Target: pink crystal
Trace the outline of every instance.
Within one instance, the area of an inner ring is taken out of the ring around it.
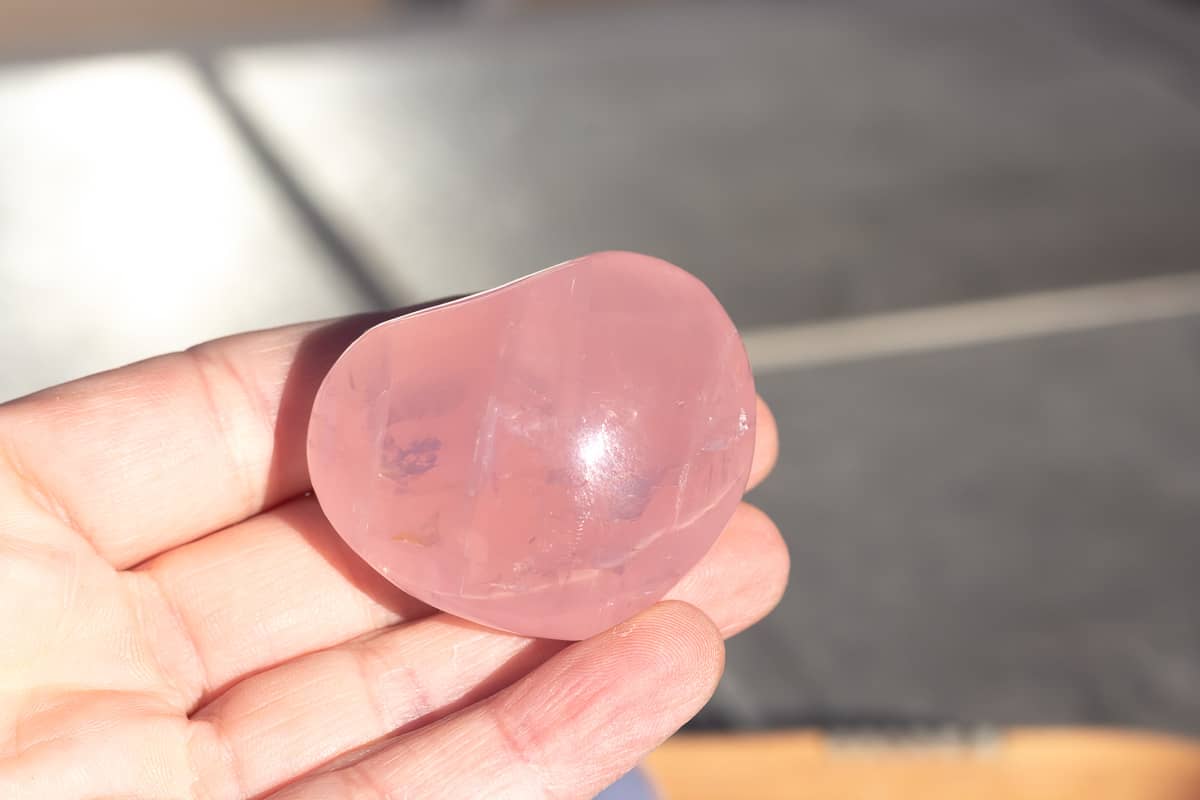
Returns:
[[[671,264],[643,255],[614,251],[567,262],[489,291],[377,325],[352,344],[328,373],[316,397],[309,429],[308,457],[314,490],[333,527],[364,560],[403,590],[437,608],[486,625],[530,636],[580,640],[621,621],[659,600],[710,548],[741,498],[749,474],[754,440],[755,389],[743,345],[723,307],[700,281]]]

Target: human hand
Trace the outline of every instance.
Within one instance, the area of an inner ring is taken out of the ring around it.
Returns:
[[[0,406],[0,797],[38,800],[97,798],[285,798],[289,800],[522,797],[587,798],[614,780],[691,717],[709,699],[723,667],[723,639],[765,616],[782,594],[789,562],[779,532],[762,513],[743,503],[708,555],[657,606],[588,641],[569,644],[499,633],[432,610],[380,578],[341,543],[309,493],[304,439],[308,413],[319,381],[338,354],[376,318],[361,316],[231,337],[54,388]],[[770,471],[777,449],[774,421],[760,401],[752,486]]]

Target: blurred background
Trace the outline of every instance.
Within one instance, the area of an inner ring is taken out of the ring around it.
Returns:
[[[1200,5],[1179,0],[843,0],[704,2],[249,0],[235,4],[182,0],[0,0],[0,399],[226,333],[477,290],[595,249],[637,249],[677,262],[709,283],[744,333],[762,393],[775,408],[784,449],[778,471],[752,498],[775,517],[792,547],[792,585],[776,614],[730,643],[727,674],[695,730],[999,725],[1112,725],[1200,735]]]

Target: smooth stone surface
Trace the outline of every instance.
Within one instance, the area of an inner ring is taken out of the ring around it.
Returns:
[[[709,549],[739,502],[748,478],[754,443],[755,388],[744,349],[731,320],[703,282],[664,261],[631,253],[600,253],[553,267],[497,289],[384,323],[368,331],[341,356],[320,387],[310,421],[308,456],[314,490],[333,527],[361,557],[403,590],[449,613],[521,634],[562,639],[583,639],[627,618],[661,598]]]

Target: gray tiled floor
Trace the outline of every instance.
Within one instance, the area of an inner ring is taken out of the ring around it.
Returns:
[[[786,457],[753,499],[787,525],[793,561],[792,585],[778,613],[730,647],[731,683],[708,712],[740,725],[831,717],[960,719],[1023,723],[1074,721],[1167,726],[1200,734],[1200,599],[1196,579],[1200,542],[1200,317],[793,371],[760,378],[758,387],[777,408]]]
[[[682,263],[710,283],[741,325],[757,325],[1191,269],[1200,250],[1200,227],[1194,224],[1200,173],[1200,110],[1168,85],[1137,51],[1116,50],[1088,37],[1081,10],[1068,3],[853,0],[846,2],[624,5],[617,11],[530,16],[491,26],[444,26],[386,39],[242,50],[223,61],[231,86],[314,195],[376,261],[393,267],[382,279],[403,295],[434,296],[484,287],[589,250],[629,247]]]

